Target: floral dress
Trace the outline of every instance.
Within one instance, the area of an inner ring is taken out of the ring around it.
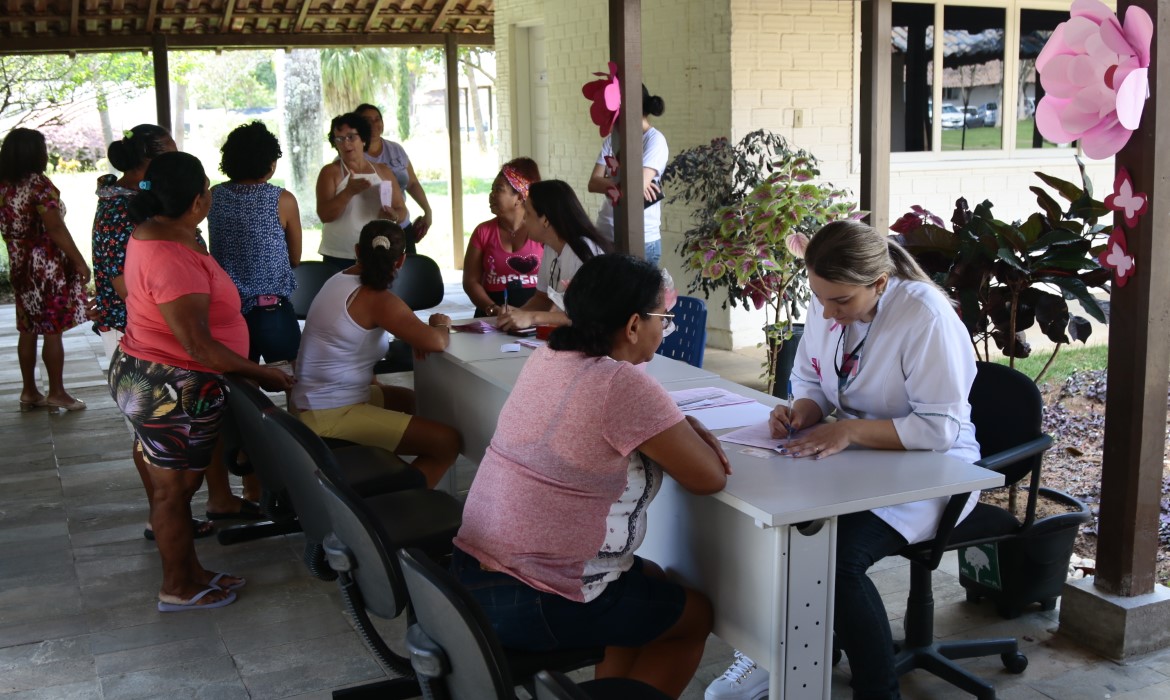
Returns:
[[[126,311],[125,302],[114,289],[113,279],[123,274],[127,241],[136,225],[129,219],[129,203],[138,192],[118,185],[116,176],[108,174],[98,178],[98,203],[92,231],[92,256],[97,318],[95,326],[97,331],[124,330],[126,323]]]
[[[16,301],[16,319],[18,332],[40,335],[56,335],[78,325],[85,320],[86,294],[81,279],[73,270],[64,253],[48,236],[42,216],[46,210],[57,208],[65,215],[58,190],[44,174],[32,174],[15,183],[0,182],[0,232],[7,246],[11,282]]]

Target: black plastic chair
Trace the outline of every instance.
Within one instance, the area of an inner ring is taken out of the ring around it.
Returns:
[[[290,298],[291,303],[298,319],[305,320],[313,300],[327,280],[338,273],[338,268],[331,264],[319,261],[303,261],[293,270],[296,283],[296,287]]]
[[[952,660],[999,654],[1007,671],[1021,674],[1027,667],[1027,658],[1019,652],[1017,639],[1007,638],[935,643],[933,631],[933,604],[931,576],[946,551],[1027,536],[1034,523],[1043,453],[1052,445],[1052,438],[1042,432],[1043,400],[1033,381],[1020,373],[1000,364],[980,362],[969,397],[973,421],[983,457],[977,464],[1005,475],[1005,485],[1015,484],[1030,476],[1027,492],[1026,513],[1022,523],[1005,509],[981,502],[962,522],[955,525],[969,494],[955,495],[949,500],[934,539],[905,547],[899,554],[911,562],[911,583],[904,623],[905,639],[897,642],[896,668],[900,675],[920,667],[982,700],[994,700],[994,687],[961,667]]]
[[[390,287],[390,291],[401,298],[413,312],[433,308],[442,303],[444,296],[444,285],[440,268],[433,259],[422,255],[407,255],[402,266]],[[391,343],[388,351],[384,358],[374,365],[374,374],[380,374],[413,371],[413,355],[409,345],[402,341],[395,339]]]
[[[557,671],[573,670],[584,665],[586,657],[602,650],[585,650],[578,652],[520,653],[504,650],[478,604],[450,573],[418,549],[404,549],[398,555],[415,619],[408,629],[407,642],[412,664],[425,697],[455,700],[515,700],[515,680],[533,683],[541,670],[550,668]],[[573,689],[585,692],[584,697],[612,700],[633,699],[657,700],[669,697],[641,682],[625,679],[607,679],[585,683]],[[530,695],[539,696],[539,689],[530,689]]]
[[[261,435],[267,446],[267,456],[280,466],[284,483],[303,530],[305,539],[304,562],[311,573],[320,580],[333,580],[337,574],[326,565],[322,544],[325,537],[333,528],[324,506],[322,494],[315,475],[318,470],[326,472],[332,479],[347,484],[362,498],[377,498],[385,494],[407,491],[425,492],[425,476],[388,451],[379,448],[359,445],[331,449],[306,425],[278,407],[273,406],[265,409]]]
[[[707,310],[704,301],[695,297],[679,296],[676,305],[670,310],[674,315],[675,330],[669,335],[665,337],[656,352],[660,355],[679,360],[700,368],[702,367],[705,350]]]
[[[545,670],[538,673],[535,678],[535,700],[668,700],[669,696],[646,684],[636,681],[624,679],[606,679],[590,681],[580,685],[576,684],[564,674],[556,671]]]

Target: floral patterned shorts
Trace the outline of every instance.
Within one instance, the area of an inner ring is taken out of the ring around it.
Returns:
[[[109,381],[111,393],[119,408],[131,424],[148,463],[157,467],[176,470],[205,470],[210,463],[219,434],[219,428],[226,409],[227,389],[222,375],[185,369],[128,356],[119,347],[111,359]]]

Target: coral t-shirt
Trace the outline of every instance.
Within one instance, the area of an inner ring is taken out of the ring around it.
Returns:
[[[588,357],[581,353],[540,348],[529,358],[500,414],[498,426],[470,490],[455,544],[487,567],[508,574],[541,591],[558,594],[570,600],[588,602],[633,564],[633,555],[646,533],[646,510],[662,482],[661,468],[635,450],[643,443],[685,419],[661,384],[632,364],[607,357]]]
[[[209,254],[197,252],[178,242],[158,240],[139,240],[131,236],[127,244],[124,278],[127,289],[127,326],[121,344],[123,352],[136,358],[202,372],[217,372],[193,360],[184,349],[161,314],[158,306],[191,294],[209,295],[208,326],[213,338],[241,356],[247,357],[249,345],[248,327],[240,311],[241,303],[237,288],[229,276]]]
[[[482,284],[487,292],[502,292],[509,281],[519,280],[523,288],[536,288],[537,277],[542,261],[544,246],[530,239],[518,250],[511,252],[505,250],[501,245],[498,219],[493,219],[477,225],[472,235],[470,244],[482,251],[483,259],[483,271]]]

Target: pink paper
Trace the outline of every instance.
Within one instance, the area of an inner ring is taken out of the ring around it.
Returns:
[[[391,207],[393,203],[393,183],[386,181],[382,181],[380,184],[380,193],[381,205],[386,208]]]

